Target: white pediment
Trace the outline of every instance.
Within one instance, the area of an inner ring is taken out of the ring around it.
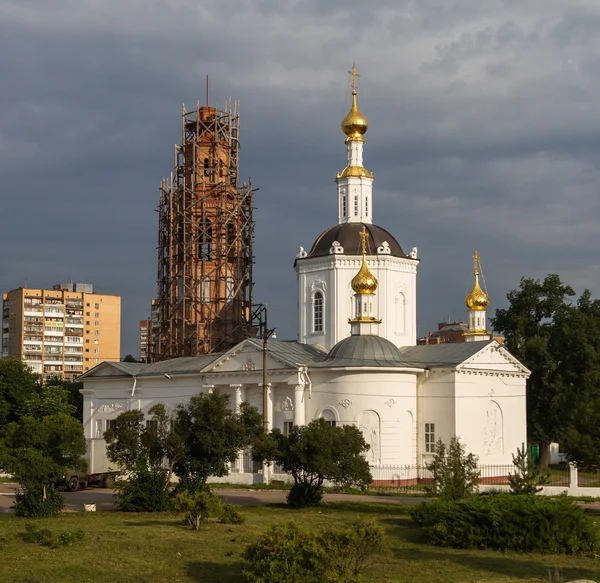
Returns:
[[[124,370],[124,368],[120,367],[120,363],[112,362],[103,362],[92,369],[86,372],[76,380],[82,380],[91,378],[108,377],[131,377],[134,373]]]
[[[204,373],[215,372],[241,372],[262,371],[263,367],[263,351],[251,343],[243,342],[226,353],[201,371]],[[298,367],[268,352],[267,370],[280,370],[285,369],[296,370]]]
[[[530,374],[530,371],[519,361],[503,346],[495,342],[493,342],[484,347],[482,350],[466,360],[457,367],[458,370],[469,370],[496,371],[508,373]]]

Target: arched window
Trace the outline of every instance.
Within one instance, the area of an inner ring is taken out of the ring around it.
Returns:
[[[369,215],[369,203],[368,198],[365,198],[365,216],[368,217]]]
[[[212,260],[212,230],[210,221],[204,221],[199,224],[199,238],[198,249],[199,259]]]
[[[355,195],[354,198],[354,216],[358,216],[359,212],[359,199],[357,195]]]
[[[323,330],[324,299],[322,291],[317,291],[313,297],[313,332],[322,332]]]
[[[333,427],[337,426],[336,425],[336,420],[334,412],[329,409],[324,409],[321,415],[321,418],[325,420],[327,424],[328,424]]]
[[[208,176],[210,175],[209,160],[208,158],[204,158],[204,176]]]
[[[341,211],[342,217],[346,217],[347,210],[346,205],[346,196],[344,195],[342,195],[341,200]]]

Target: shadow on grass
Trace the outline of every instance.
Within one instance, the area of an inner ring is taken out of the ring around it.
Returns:
[[[444,549],[424,546],[423,548],[400,548],[394,549],[394,555],[399,561],[433,563],[442,564],[448,561],[472,571],[481,571],[521,579],[534,579],[547,580],[549,571],[553,572],[556,566],[560,572],[564,582],[579,579],[587,579],[594,580],[598,575],[598,569],[570,566],[557,564],[564,557],[555,555],[541,556],[539,561],[530,560],[526,555],[512,554],[508,556],[499,554],[490,555],[490,551]]]
[[[242,576],[243,565],[241,561],[227,562],[192,562],[187,564],[187,574],[190,579],[194,581],[204,583],[208,582],[215,583],[237,583],[246,579]]]

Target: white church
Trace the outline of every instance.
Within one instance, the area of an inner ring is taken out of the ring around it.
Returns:
[[[298,341],[290,342],[249,338],[226,352],[148,364],[104,362],[79,378],[83,383],[85,432],[88,443],[90,471],[100,472],[108,470],[103,434],[111,420],[124,411],[135,408],[146,411],[158,401],[172,407],[198,393],[217,389],[229,393],[234,408],[247,400],[261,411],[265,401],[268,426],[286,432],[320,417],[335,425],[353,424],[361,429],[370,448],[368,454],[375,480],[384,466],[423,466],[433,457],[436,440],[458,436],[468,452],[476,454],[483,465],[512,464],[512,455],[526,441],[526,381],[530,372],[486,331],[486,309],[490,301],[479,284],[479,256],[475,254],[475,285],[466,299],[470,324],[463,343],[416,345],[416,284],[419,261],[416,246],[407,255],[391,233],[374,224],[373,175],[363,166],[363,150],[368,123],[358,108],[354,75],[352,108],[342,123],[347,145],[347,166],[336,175],[338,210],[337,223],[319,236],[308,252],[301,246],[295,260],[298,285]],[[232,468],[229,480],[252,484],[266,479],[260,467],[243,454]],[[266,343],[268,380],[264,401],[262,365]]]

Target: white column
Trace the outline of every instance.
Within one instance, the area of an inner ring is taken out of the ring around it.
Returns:
[[[268,382],[267,387],[267,409],[266,416],[268,424],[268,430],[271,431],[274,426],[274,389],[272,384]]]
[[[302,426],[306,424],[305,413],[304,392],[305,386],[304,382],[300,384],[296,384],[294,388],[294,419],[293,417],[294,426]]]
[[[236,413],[239,413],[241,404],[244,400],[243,387],[241,384],[231,384],[230,387],[234,389],[234,396],[235,409]],[[238,455],[238,459],[235,470],[236,469],[239,474],[244,472],[243,462],[244,458],[244,451],[240,451]]]
[[[239,384],[231,384],[230,387],[234,389],[234,397],[235,409],[236,413],[239,412],[241,404],[243,401],[243,385]]]

